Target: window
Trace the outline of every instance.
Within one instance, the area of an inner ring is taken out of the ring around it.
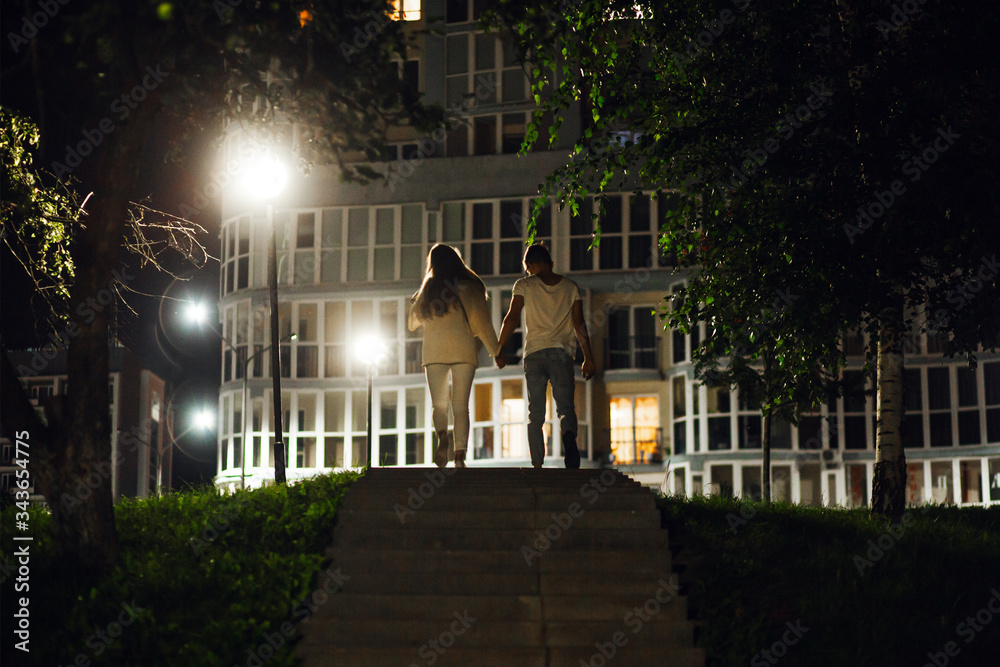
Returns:
[[[471,268],[479,275],[486,276],[501,274],[516,275],[523,272],[522,259],[528,234],[528,221],[534,201],[526,198],[468,202],[447,202],[443,204],[442,241],[457,248]],[[551,238],[553,207],[550,202],[542,206],[537,222],[535,242],[545,242],[551,249]]]
[[[250,243],[251,221],[250,217],[246,216],[230,222],[223,227],[221,278],[220,282],[223,286],[223,294],[228,294],[237,289],[244,289],[248,287],[250,282]]]
[[[956,366],[958,445],[978,445],[982,443],[980,424],[978,378],[976,370],[965,366]]]
[[[987,442],[1000,442],[1000,361],[982,364],[984,380],[984,401],[986,408],[986,420]]]
[[[405,464],[409,465],[425,463],[426,454],[425,439],[427,402],[425,389],[420,387],[405,389],[404,426]]]
[[[609,311],[608,316],[606,343],[606,366],[607,370],[620,369],[658,369],[658,356],[657,317],[652,306],[620,306]]]
[[[390,15],[394,20],[417,21],[421,20],[421,0],[390,0],[390,5],[392,9]]]
[[[527,417],[527,404],[521,379],[503,379],[500,384],[501,401],[500,428],[500,438],[501,456],[505,458],[522,458],[530,456],[527,445],[525,425]],[[578,439],[578,443],[583,442]]]
[[[333,283],[342,281],[341,270],[342,266],[343,228],[343,209],[325,209],[322,213],[322,219],[320,237],[320,274],[319,279],[321,283]]]
[[[947,447],[953,445],[952,430],[951,397],[951,387],[949,367],[929,367],[927,371],[929,417],[930,427],[930,447]]]
[[[658,249],[658,238],[659,227],[653,225],[652,221],[656,215],[666,215],[670,200],[662,196],[655,199],[648,193],[627,195],[605,195],[598,202],[589,197],[579,201],[579,214],[571,216],[570,231],[570,256],[571,270],[581,271],[656,268],[667,263]],[[600,242],[595,251],[587,250],[596,231],[595,215],[600,223]]]
[[[369,221],[369,208],[348,208],[347,259],[347,282],[364,282],[369,280],[369,249],[371,242],[371,233]]]
[[[530,89],[522,66],[519,62],[513,45],[503,41],[495,35],[473,32],[453,32],[445,37],[445,105],[465,115],[469,110],[499,103],[528,102]],[[529,111],[518,111],[506,113],[477,114],[453,130],[448,138],[446,152],[447,156],[466,156],[471,145],[473,155],[486,155],[517,152],[525,135]],[[457,9],[448,16],[468,15]]]
[[[401,206],[400,280],[419,281],[424,273],[424,213],[423,206],[419,204],[411,204]]]
[[[293,343],[296,370],[295,377],[300,378],[314,378],[319,377],[318,314],[318,305],[314,303],[296,303],[298,317],[296,330],[297,336]]]
[[[860,371],[845,371],[843,375],[845,386],[843,401],[844,418],[844,425],[843,432],[845,449],[852,449],[861,450],[869,448],[869,438],[867,432],[867,424],[870,420],[866,413],[870,414],[872,410],[870,397],[866,395],[867,388],[865,375]],[[830,436],[830,447],[836,449],[838,437]]]
[[[673,454],[683,454],[687,452],[687,420],[683,419],[687,416],[686,393],[686,378],[682,376],[675,376],[671,381],[672,392],[673,440]]]
[[[609,399],[610,419],[610,427],[609,438],[613,463],[656,463],[662,461],[658,398],[654,396],[636,396],[634,397],[617,397]]]
[[[732,445],[731,438],[731,422],[730,415],[731,405],[729,388],[725,386],[706,387],[706,401],[708,428],[708,447],[710,451],[731,449]]]

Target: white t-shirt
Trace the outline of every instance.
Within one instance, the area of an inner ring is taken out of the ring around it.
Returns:
[[[577,342],[573,325],[573,304],[581,299],[578,284],[564,276],[554,285],[546,285],[538,275],[518,279],[514,285],[512,292],[513,296],[521,295],[524,300],[524,357],[536,351],[551,348],[562,348],[571,355],[575,354]]]

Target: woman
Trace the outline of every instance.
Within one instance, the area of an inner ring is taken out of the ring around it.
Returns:
[[[467,266],[454,247],[436,243],[429,252],[426,272],[420,288],[412,297],[408,325],[412,332],[423,325],[423,364],[432,402],[432,421],[439,440],[434,455],[434,463],[443,469],[448,463],[448,378],[450,373],[452,389],[450,401],[454,416],[454,461],[456,467],[464,467],[470,429],[469,400],[478,357],[476,338],[480,339],[494,358],[499,355],[500,349],[487,304],[486,288],[480,278]]]

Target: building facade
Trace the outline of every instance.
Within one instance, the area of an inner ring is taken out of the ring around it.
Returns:
[[[508,306],[527,236],[526,222],[543,178],[564,161],[581,126],[579,111],[565,115],[558,144],[517,156],[533,107],[528,80],[509,46],[476,28],[478,2],[426,0],[416,15],[417,44],[399,71],[460,124],[423,136],[397,128],[387,157],[395,171],[385,184],[341,183],[334,168],[317,168],[307,177],[296,177],[272,205],[277,238],[283,423],[290,479],[365,463],[368,424],[367,361],[353,354],[355,344],[376,332],[389,345],[373,379],[372,448],[373,465],[428,465],[434,445],[429,399],[420,362],[420,336],[405,329],[409,298],[419,286],[429,248],[437,241],[454,245],[486,284],[497,330]],[[735,392],[702,386],[693,375],[691,352],[701,336],[664,330],[657,314],[671,290],[686,279],[658,254],[657,233],[671,202],[667,193],[629,191],[605,196],[599,248],[590,249],[597,203],[586,198],[576,216],[545,201],[536,237],[550,245],[557,272],[567,273],[581,285],[599,374],[589,383],[578,377],[576,396],[581,448],[592,462],[606,462],[671,493],[759,495],[761,483],[760,411]],[[243,475],[252,487],[273,478],[267,251],[270,234],[267,209],[234,186],[223,190],[220,315],[226,340],[219,404],[218,486],[237,489]],[[939,339],[915,335],[907,361],[909,500],[977,504],[1000,503],[1000,357],[983,354],[977,372],[941,357]],[[873,400],[863,395],[834,400],[797,426],[776,424],[772,461],[776,496],[803,503],[854,505],[868,502],[874,458]],[[509,366],[500,371],[483,355],[473,388],[469,466],[527,466],[526,411],[518,332],[508,344]],[[561,443],[550,399],[546,428],[549,463],[561,465]],[[226,141],[226,163],[245,153],[241,135],[233,131]],[[861,364],[859,341],[845,341],[856,373]],[[243,368],[249,368],[245,409]]]
[[[140,360],[124,347],[113,345],[109,350],[109,414],[112,439],[111,465],[106,469],[111,479],[113,499],[117,501],[124,497],[145,498],[156,493],[159,478],[162,489],[170,490],[172,450],[166,430],[165,382],[151,371],[143,367]],[[44,420],[43,403],[48,397],[65,394],[67,390],[66,349],[49,348],[9,352],[10,359],[34,406]],[[14,489],[16,484],[15,443],[5,437],[0,443],[2,450],[0,461],[0,481],[4,493]],[[53,502],[60,499],[44,499],[31,488],[32,500]],[[84,486],[69,493],[86,494],[91,487]],[[33,439],[28,441],[34,450],[43,445]]]

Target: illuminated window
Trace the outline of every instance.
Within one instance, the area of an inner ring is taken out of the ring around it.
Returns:
[[[421,13],[420,0],[391,0],[392,9],[390,16],[395,20],[416,21],[421,19]]]
[[[612,398],[609,403],[611,428],[610,439],[613,463],[652,463],[661,461],[658,397],[653,396],[627,397]]]

